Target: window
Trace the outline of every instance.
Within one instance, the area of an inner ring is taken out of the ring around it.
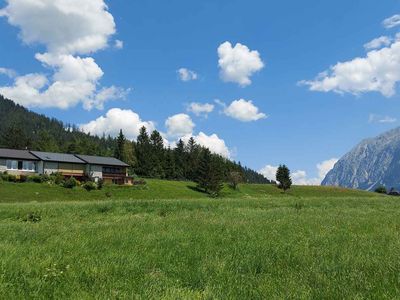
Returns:
[[[7,169],[10,170],[18,170],[29,171],[33,172],[36,171],[36,164],[35,162],[27,161],[8,160],[7,160]]]
[[[7,160],[7,169],[10,170],[17,170],[18,168],[18,161],[14,160]]]
[[[35,162],[27,161],[23,161],[23,164],[22,169],[26,171],[35,171],[36,169],[36,164]]]

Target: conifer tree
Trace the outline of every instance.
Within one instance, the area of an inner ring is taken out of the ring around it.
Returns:
[[[177,144],[175,149],[174,150],[175,163],[177,178],[180,179],[185,179],[186,177],[186,168],[185,163],[186,165],[186,159],[185,146],[184,142],[180,139]]]
[[[149,136],[145,127],[143,126],[140,130],[139,137],[138,135],[136,146],[137,161],[138,161],[136,170],[137,174],[144,176],[150,176],[151,170],[151,163],[149,155],[151,151],[150,140]]]
[[[166,151],[165,158],[165,177],[170,180],[178,179],[177,178],[177,176],[175,164],[175,158],[174,153],[169,147]]]
[[[115,157],[116,158],[122,161],[126,160],[125,159],[124,155],[124,151],[126,139],[123,133],[122,129],[121,128],[119,134],[117,138],[117,143],[114,155]]]
[[[279,184],[277,186],[285,192],[287,192],[285,191],[291,188],[292,182],[290,175],[290,171],[286,165],[280,165],[277,170],[276,175],[276,179]]]
[[[150,151],[149,155],[151,167],[150,177],[160,178],[164,178],[165,177],[164,168],[164,148],[163,139],[159,132],[156,130],[154,130],[151,135],[150,138]]]

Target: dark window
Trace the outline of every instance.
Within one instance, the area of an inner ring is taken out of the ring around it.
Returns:
[[[23,162],[22,161],[18,161],[18,170],[22,170],[23,168]]]

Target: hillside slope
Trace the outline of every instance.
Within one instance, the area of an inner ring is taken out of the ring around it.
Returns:
[[[380,185],[384,185],[388,188],[400,188],[400,128],[396,128],[374,138],[364,140],[338,161],[334,167],[326,176],[321,185],[328,185],[369,190],[373,189]]]

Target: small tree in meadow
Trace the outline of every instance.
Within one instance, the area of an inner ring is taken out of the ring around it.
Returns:
[[[276,181],[279,183],[278,186],[281,189],[285,192],[287,192],[285,191],[291,188],[292,182],[290,175],[290,171],[286,165],[280,165],[277,170],[276,175]]]
[[[236,190],[241,182],[243,182],[243,178],[241,173],[236,171],[231,171],[228,176],[228,179],[231,187]]]

